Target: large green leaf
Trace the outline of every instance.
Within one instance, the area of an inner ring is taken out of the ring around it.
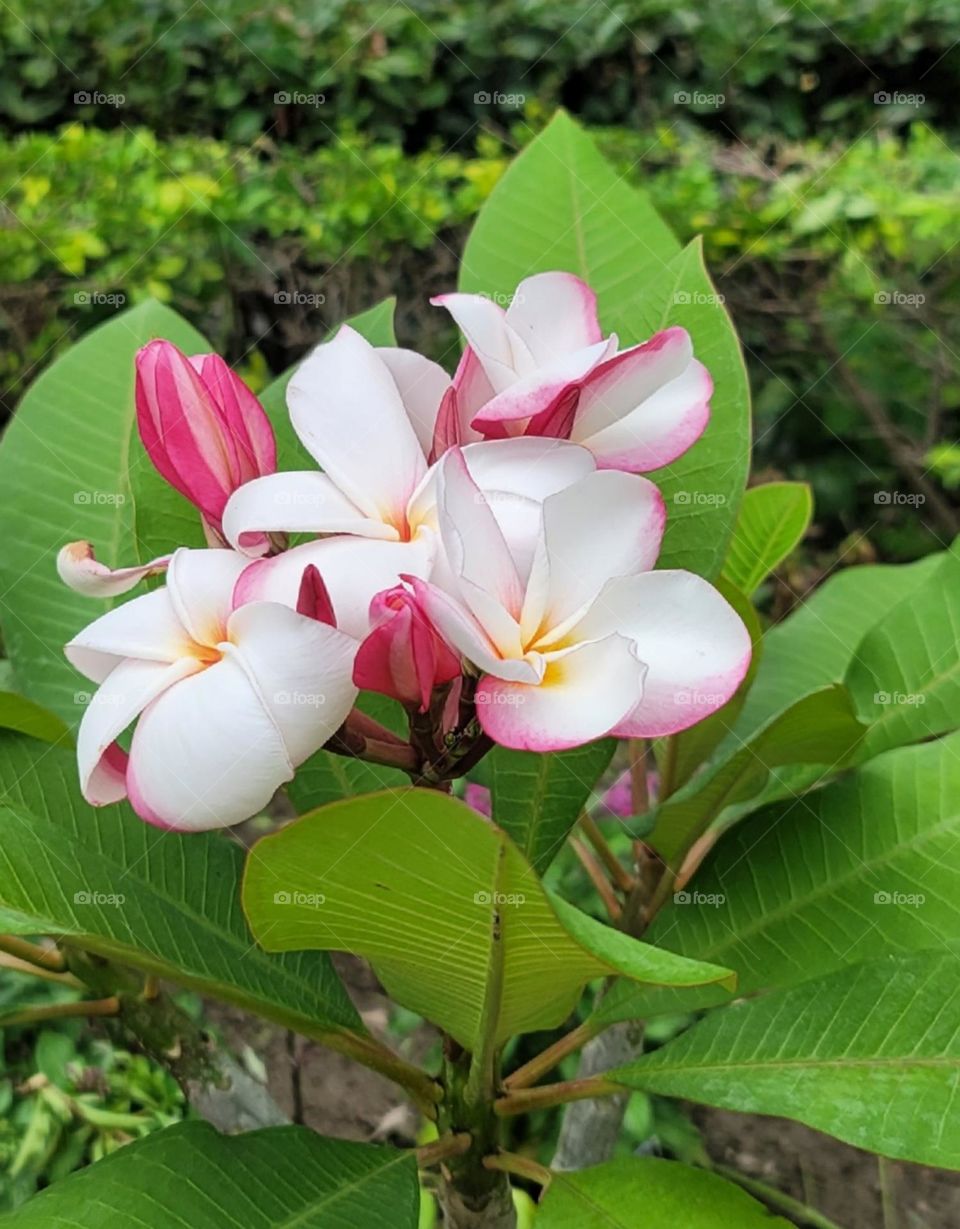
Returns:
[[[892,747],[920,740],[960,727],[960,557],[948,552],[920,587],[869,630],[857,647],[845,677],[863,719],[872,723],[861,752],[864,758]]]
[[[682,899],[669,903],[647,935],[652,942],[693,958],[722,963],[737,970],[741,991],[789,985],[871,957],[931,948],[940,950],[960,934],[960,866],[955,853],[960,844],[960,734],[945,740],[886,753],[850,776],[796,802],[782,803],[761,811],[723,840]]]
[[[75,758],[71,751],[11,734],[1,734],[0,743],[0,912],[4,929],[69,937],[85,948],[153,972],[241,1006],[312,1036],[334,1037],[365,1030],[327,958],[318,954],[273,957],[251,944],[238,901],[244,852],[223,834],[161,834],[137,818],[125,805],[92,810],[79,795]]]
[[[742,358],[733,327],[704,267],[699,242],[682,249],[645,194],[629,186],[601,156],[590,137],[562,111],[512,164],[482,209],[465,248],[459,282],[463,290],[509,296],[523,278],[537,272],[562,268],[582,276],[598,294],[601,323],[617,333],[622,347],[640,342],[667,325],[678,324],[690,330],[698,357],[709,367],[715,383],[711,422],[702,439],[678,461],[652,475],[665,493],[670,513],[661,563],[712,575],[719,571],[746,477],[749,451],[749,395]]]
[[[555,1173],[537,1212],[536,1229],[658,1229],[789,1229],[788,1223],[770,1212],[741,1188],[712,1173],[676,1162],[652,1157],[630,1157],[577,1171]]]
[[[635,1062],[607,1073],[608,1078],[629,1087],[740,1111],[789,1117],[881,1155],[950,1168],[960,1168],[960,1119],[954,1109],[960,1074],[960,959],[940,952],[872,962],[840,971],[818,981],[718,1009],[671,1042]]]
[[[616,748],[616,739],[604,739],[566,752],[541,754],[496,747],[489,757],[493,819],[510,836],[538,873],[543,873],[559,851],[601,775],[608,766]]]
[[[243,889],[244,908],[257,941],[274,952],[310,948],[350,951],[367,957],[394,1000],[434,1021],[472,1051],[483,1037],[500,1043],[513,1034],[559,1026],[573,1008],[586,982],[615,973],[646,983],[691,986],[730,980],[726,971],[665,955],[547,896],[530,866],[506,835],[463,803],[437,792],[411,789],[347,800],[324,807],[259,842],[250,853]]]
[[[324,1138],[303,1127],[275,1127],[232,1137],[221,1135],[206,1122],[179,1123],[131,1144],[58,1182],[2,1220],[11,1229],[203,1229],[380,1229],[389,1209],[389,1224],[396,1229],[417,1229],[419,1202],[416,1158],[411,1151]]]
[[[773,767],[791,764],[820,764],[836,767],[844,762],[863,735],[864,727],[856,718],[849,695],[842,685],[833,685],[807,695],[772,720],[727,759],[702,776],[696,776],[656,810],[651,842],[668,864],[676,869],[695,840],[717,820],[725,808],[757,796],[763,788]]]
[[[0,691],[0,729],[9,730],[28,735],[46,742],[55,743],[65,739],[69,740],[69,731],[65,724],[53,713],[25,697],[10,691]]]
[[[813,510],[811,490],[807,484],[794,482],[775,482],[748,489],[743,497],[723,568],[723,577],[750,597],[762,582],[797,546],[808,529]]]
[[[101,561],[110,566],[131,564],[150,557],[138,544],[130,468],[149,465],[136,434],[134,402],[134,356],[138,348],[156,336],[167,337],[189,352],[206,348],[202,338],[185,320],[163,305],[150,301],[123,312],[90,333],[47,368],[28,390],[7,429],[0,450],[0,516],[5,544],[0,559],[0,623],[19,689],[74,725],[83,713],[75,698],[78,677],[63,657],[63,646],[78,630],[111,606],[109,601],[93,601],[67,590],[56,575],[55,562],[58,549],[69,540],[88,539],[95,543]]]

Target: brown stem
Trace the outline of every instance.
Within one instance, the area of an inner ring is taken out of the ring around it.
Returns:
[[[622,1087],[598,1075],[582,1079],[517,1090],[498,1099],[494,1104],[495,1112],[501,1116],[515,1115],[579,1100],[589,1099],[620,1094],[624,1091]]]
[[[346,723],[349,729],[365,739],[371,739],[379,743],[389,743],[399,745],[406,745],[405,740],[355,707],[348,716]]]
[[[580,817],[579,823],[581,828],[609,873],[616,887],[627,894],[635,885],[635,880],[624,867],[611,848],[599,827],[590,815],[585,810]]]
[[[77,989],[83,989],[83,983],[69,973],[56,973],[31,963],[6,954],[0,954],[0,968],[3,968],[47,981]]]
[[[29,963],[50,971],[60,973],[65,971],[66,963],[61,953],[55,949],[40,946],[11,935],[1,935],[0,940],[0,950]]]
[[[563,1058],[579,1049],[596,1034],[588,1022],[584,1022],[566,1034],[522,1066],[518,1068],[505,1079],[504,1088],[509,1093],[531,1086],[556,1066]]]
[[[641,815],[649,809],[649,798],[647,778],[647,744],[645,739],[628,739],[628,746],[630,764],[631,786],[631,802],[633,815]]]
[[[85,1000],[27,1008],[0,1018],[0,1027],[37,1023],[56,1019],[74,1017],[101,1017],[118,1015],[120,1008],[120,1000],[115,996],[99,1000]]]
[[[467,1131],[445,1135],[434,1141],[415,1150],[419,1167],[426,1168],[451,1158],[462,1155],[470,1149],[472,1142],[472,1137]]]
[[[553,1176],[550,1169],[526,1157],[507,1152],[500,1152],[483,1158],[483,1164],[486,1168],[526,1178],[536,1183],[545,1189],[549,1186]]]
[[[614,921],[618,920],[621,914],[621,907],[611,885],[597,861],[583,843],[574,838],[571,842],[571,846],[601,898],[609,916]]]

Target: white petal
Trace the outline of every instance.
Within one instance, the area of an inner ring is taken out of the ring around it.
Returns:
[[[142,565],[113,570],[96,560],[92,545],[84,540],[66,544],[57,555],[57,570],[62,581],[71,589],[86,596],[97,597],[113,597],[126,593],[147,576],[162,573],[168,565],[169,556],[162,556]]]
[[[433,305],[441,306],[450,312],[470,346],[476,354],[495,392],[499,392],[508,387],[520,377],[536,370],[537,364],[526,344],[508,324],[506,311],[492,300],[482,295],[453,293],[437,296],[430,300]]]
[[[472,424],[479,429],[487,429],[506,422],[528,420],[550,407],[559,396],[574,387],[609,355],[611,341],[601,341],[591,346],[561,355],[519,378],[511,385],[497,392],[496,396],[486,403]]]
[[[271,558],[250,562],[233,592],[236,607],[255,601],[278,602],[295,610],[304,569],[312,564],[317,567],[330,595],[340,630],[359,639],[370,631],[369,614],[370,602],[375,594],[398,584],[402,574],[429,576],[436,551],[437,538],[427,530],[412,542],[380,542],[351,537],[337,537],[304,544]]]
[[[193,642],[176,612],[166,588],[141,595],[107,612],[76,635],[65,647],[65,655],[72,665],[87,677],[100,682],[125,658],[134,658],[167,664],[191,653]]]
[[[616,631],[634,641],[639,659],[648,666],[642,701],[616,732],[623,737],[655,737],[674,733],[696,723],[728,701],[747,671],[751,654],[750,637],[741,619],[723,597],[706,581],[690,572],[660,571],[612,580],[570,634],[578,639],[602,637]]]
[[[425,456],[429,455],[432,447],[435,423],[441,400],[451,382],[450,376],[440,365],[412,350],[394,347],[378,347],[376,352],[384,362],[393,377],[407,413]]]
[[[524,643],[560,632],[565,622],[585,610],[612,577],[652,570],[659,553],[666,517],[663,499],[656,485],[640,476],[612,471],[597,471],[545,500],[543,507],[543,529],[531,571],[521,620]],[[544,648],[549,639],[537,646]]]
[[[146,708],[137,725],[131,746],[127,777],[129,799],[141,817],[158,826],[193,831],[230,826],[252,816],[267,805],[278,787],[293,776],[294,770],[278,728],[261,701],[244,667],[234,659],[235,650],[228,644],[223,660],[169,688]]]
[[[359,693],[351,678],[359,641],[329,626],[275,603],[253,603],[237,609],[230,618],[228,631],[239,661],[248,671],[263,702],[281,732],[291,762],[297,766],[319,749],[345,720]]]
[[[395,381],[384,359],[359,333],[345,325],[332,341],[316,347],[290,379],[287,396],[291,419],[299,437],[332,481],[367,517],[400,525],[409,497],[426,470],[426,457],[405,409]]]
[[[111,745],[146,706],[169,687],[191,674],[203,669],[202,663],[192,658],[170,664],[154,661],[123,661],[108,675],[95,694],[87,700],[77,737],[77,756],[81,789],[86,800],[94,805],[105,805],[123,798],[126,792],[121,775],[110,761]]]
[[[229,499],[223,515],[224,535],[233,547],[243,551],[246,546],[242,535],[259,535],[280,531],[294,533],[347,533],[390,540],[397,539],[397,531],[379,519],[370,520],[336,487],[329,477],[316,471],[281,472],[256,479],[237,489]]]
[[[568,353],[591,345],[601,340],[601,332],[597,318],[596,295],[584,281],[568,272],[545,272],[526,278],[519,284],[506,313],[506,320],[526,343],[536,361],[542,365]]]
[[[167,591],[178,617],[194,641],[201,645],[213,647],[225,639],[226,622],[233,607],[233,592],[239,578],[249,565],[249,559],[240,553],[225,549],[196,550],[180,548],[172,556],[167,578]]]
[[[542,680],[538,685],[509,682],[485,676],[476,692],[477,715],[484,730],[496,743],[518,750],[555,751],[587,743],[607,734],[634,708],[642,692],[643,668],[629,639],[614,634],[602,640],[580,645],[552,656]]]

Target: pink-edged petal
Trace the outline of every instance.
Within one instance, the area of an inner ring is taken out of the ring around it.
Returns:
[[[112,569],[96,560],[92,544],[86,541],[75,541],[64,546],[57,555],[57,570],[61,580],[71,589],[86,596],[97,597],[115,597],[127,592],[136,586],[145,577],[163,573],[168,565],[170,556],[162,556],[142,565],[117,569]]]
[[[378,347],[376,351],[386,365],[395,382],[407,413],[425,456],[431,451],[439,407],[450,383],[450,377],[440,365],[412,350],[394,347]]]
[[[304,571],[311,564],[317,568],[329,593],[339,629],[360,640],[369,632],[369,605],[375,594],[396,585],[401,574],[429,575],[435,558],[437,539],[426,532],[410,543],[391,543],[341,537],[306,543],[273,557],[249,563],[234,589],[233,604],[236,608],[250,601],[278,602],[295,610]]]
[[[191,638],[177,614],[166,589],[159,589],[136,597],[101,616],[77,634],[65,647],[65,654],[69,662],[86,677],[101,683],[121,661],[129,657],[168,665],[192,653],[194,646]]]
[[[425,713],[429,707],[435,686],[451,681],[461,674],[460,659],[439,635],[410,592],[401,585],[373,597],[370,615],[372,630],[360,646],[354,665],[353,677],[357,687],[390,696]]]
[[[693,359],[692,341],[687,331],[680,327],[671,327],[657,333],[646,342],[610,356],[595,368],[583,382],[574,438],[578,441],[621,419],[665,384],[682,374]]]
[[[508,323],[506,310],[485,295],[450,293],[434,297],[430,301],[432,305],[443,307],[451,314],[479,361],[494,391],[499,392],[508,387],[521,376],[534,372],[537,364],[525,342]]]
[[[477,429],[485,432],[500,424],[531,419],[552,407],[555,401],[580,382],[609,355],[611,341],[600,341],[590,346],[563,355],[519,378],[511,385],[500,391],[481,409],[471,424]]]
[[[732,607],[708,582],[690,572],[660,571],[612,580],[570,634],[579,639],[602,637],[614,631],[631,638],[641,661],[648,667],[642,700],[614,732],[623,737],[657,737],[672,734],[693,725],[729,701],[747,671],[752,651],[748,631]]]
[[[340,490],[367,517],[401,525],[410,495],[426,471],[426,458],[388,365],[374,347],[352,328],[344,325],[333,340],[317,347],[294,374],[286,391],[291,420],[302,442]]]
[[[194,550],[183,548],[176,551],[171,559],[167,580],[167,591],[178,617],[194,641],[200,645],[214,647],[224,639],[227,620],[232,609],[234,588],[250,561],[245,556],[227,549]]]
[[[662,540],[666,516],[663,498],[655,484],[637,475],[599,470],[546,499],[543,504],[543,530],[532,565],[521,622],[525,645],[545,636],[542,648],[595,599],[611,577],[646,572],[655,566]]]
[[[82,794],[93,805],[106,805],[117,801],[126,795],[125,779],[120,770],[125,765],[122,753],[115,740],[156,697],[185,677],[202,669],[202,663],[188,658],[171,664],[153,661],[121,661],[110,673],[93,696],[88,699],[77,735],[77,756]]]
[[[451,447],[478,441],[483,437],[470,425],[481,409],[494,395],[494,390],[475,351],[468,345],[463,352],[451,384],[444,395],[438,415],[429,456],[431,464],[440,458]]]
[[[246,668],[262,702],[280,730],[291,763],[296,767],[319,749],[345,720],[359,693],[352,679],[353,663],[358,647],[357,640],[332,627],[274,603],[253,603],[237,609],[230,618],[228,632],[239,662]]]
[[[249,554],[263,554],[261,543],[263,534],[281,531],[293,533],[345,533],[386,540],[397,540],[397,530],[378,519],[370,519],[347,498],[327,475],[312,470],[276,473],[247,483],[232,495],[224,511],[223,526],[225,536],[232,546]]]
[[[228,645],[221,661],[167,689],[143,711],[133,735],[127,774],[128,795],[135,810],[148,822],[182,831],[197,831],[232,826],[264,809],[278,788],[293,776],[294,770],[279,729],[265,707],[245,667],[235,658],[236,650]]]
[[[224,422],[234,442],[240,467],[240,480],[245,481],[256,476],[271,473],[276,470],[276,445],[273,429],[261,403],[245,383],[217,353],[192,356],[188,360],[220,408]]]
[[[587,743],[607,734],[635,707],[642,692],[644,669],[631,642],[623,636],[613,635],[549,656],[542,680],[536,685],[505,681],[485,675],[476,691],[476,710],[482,728],[496,743],[518,750],[557,751]]]
[[[540,659],[504,659],[476,617],[464,605],[435,585],[410,576],[404,576],[413,589],[419,605],[440,635],[466,659],[483,672],[501,678],[534,683],[542,676],[543,664]]]
[[[553,271],[534,275],[521,281],[506,312],[506,320],[524,341],[538,364],[545,365],[568,353],[598,343],[602,336],[598,320],[596,295],[586,283],[572,273]]]
[[[331,597],[319,571],[314,564],[310,564],[305,569],[302,575],[295,608],[297,613],[334,627],[338,625]]]

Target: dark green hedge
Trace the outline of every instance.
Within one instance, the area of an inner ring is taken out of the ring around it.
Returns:
[[[256,380],[291,363],[335,321],[394,291],[399,296],[399,334],[452,366],[456,343],[444,314],[426,306],[427,295],[452,285],[459,249],[469,222],[513,153],[486,135],[461,154],[405,154],[395,145],[346,135],[309,153],[262,143],[253,150],[190,137],[161,142],[146,131],[107,132],[73,126],[0,144],[0,179],[7,187],[0,236],[0,375],[10,409],[28,377],[61,345],[125,303],[151,293],[175,303]],[[757,455],[761,466],[814,481],[822,520],[833,538],[877,523],[888,555],[917,553],[922,518],[945,540],[954,529],[951,509],[935,505],[941,482],[958,476],[957,448],[942,444],[958,435],[960,325],[955,308],[960,270],[955,224],[960,198],[960,164],[935,131],[917,125],[903,141],[874,133],[848,147],[812,142],[756,149],[665,126],[644,134],[604,129],[600,142],[626,176],[647,188],[681,238],[703,232],[708,259],[744,339],[756,399]],[[910,503],[875,502],[884,491],[926,495],[925,517],[912,516]]]
[[[924,96],[924,117],[954,124],[959,58],[950,52],[960,38],[960,10],[954,0],[726,0],[722,3],[676,3],[671,0],[424,0],[291,0],[273,5],[227,0],[209,4],[183,0],[73,0],[69,5],[10,0],[0,7],[0,117],[8,123],[53,126],[73,118],[107,127],[146,125],[162,135],[193,132],[247,141],[264,132],[309,144],[347,121],[380,138],[403,139],[409,149],[434,135],[463,140],[477,121],[510,121],[520,107],[548,108],[562,103],[591,123],[637,124],[694,113],[717,131],[803,135],[831,126],[855,130],[917,117],[914,95]],[[878,107],[874,94],[904,97]]]

